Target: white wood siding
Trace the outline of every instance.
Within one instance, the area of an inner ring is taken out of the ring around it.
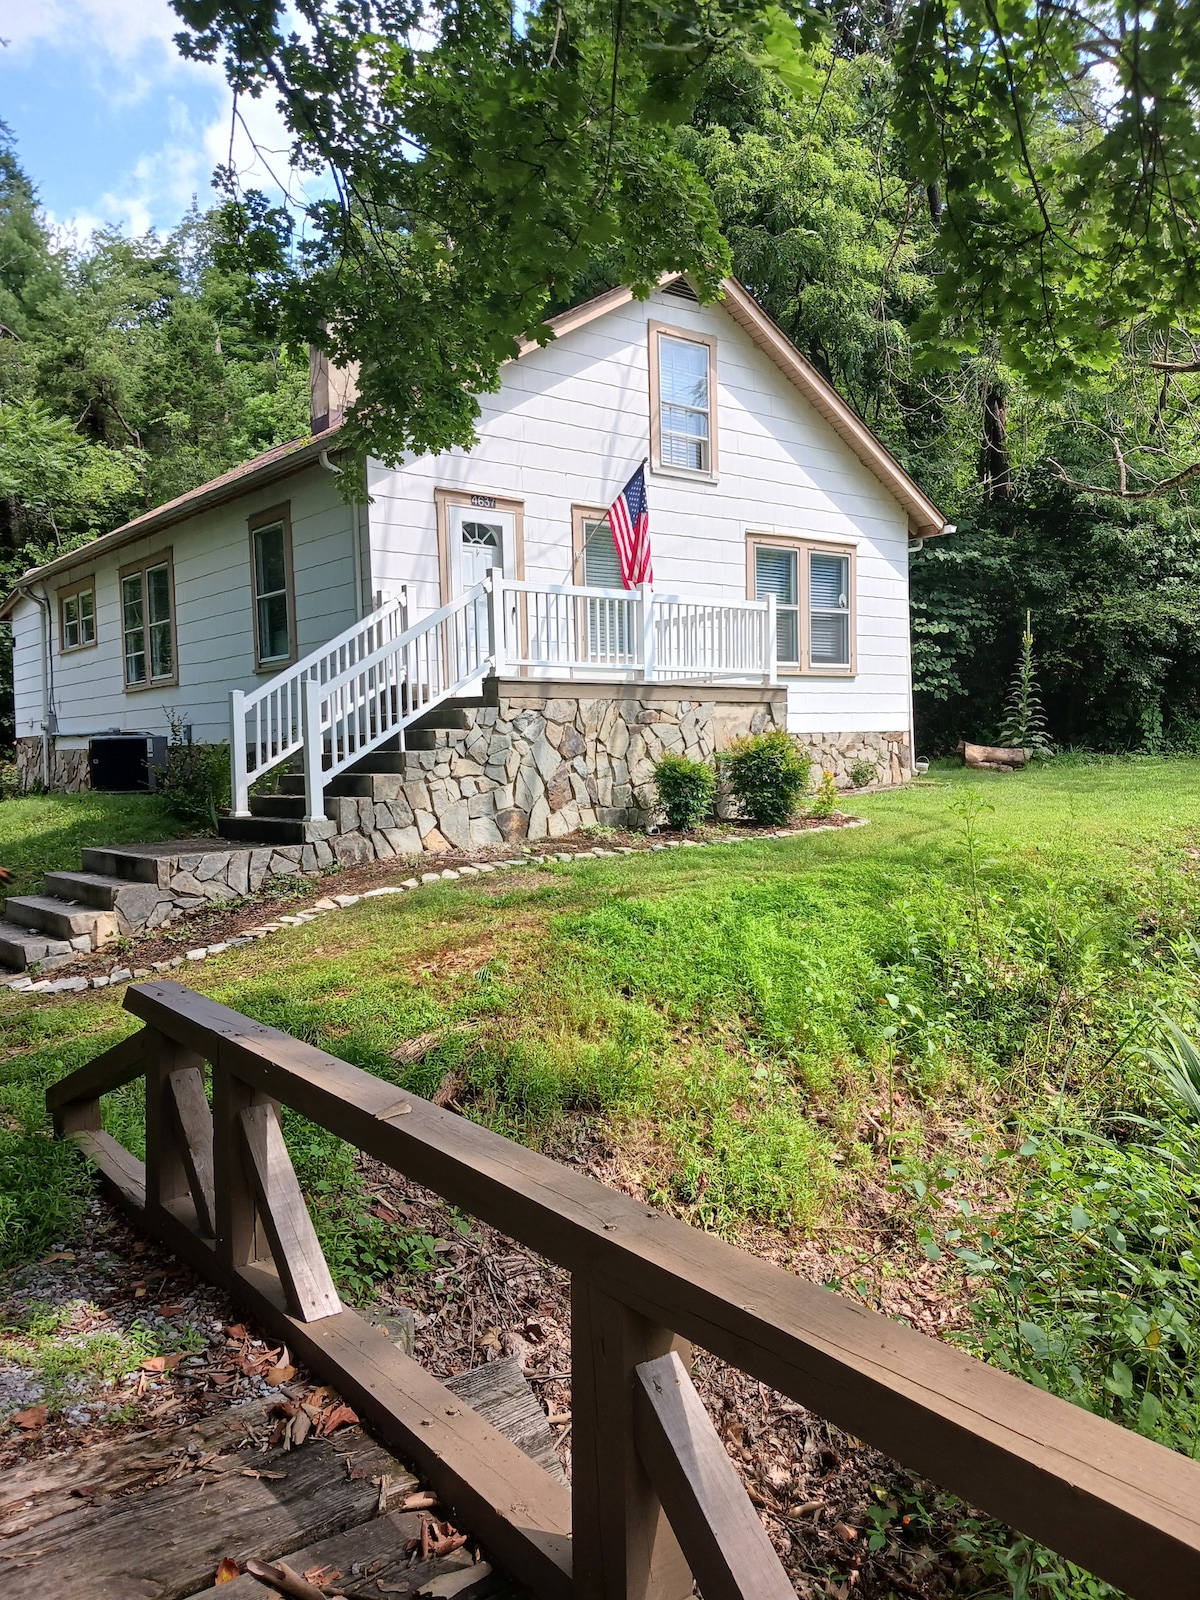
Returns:
[[[388,469],[373,463],[369,469],[372,584],[392,593],[407,583],[413,615],[440,604],[434,489],[439,486],[524,499],[526,577],[537,581],[567,582],[571,559],[571,506],[609,504],[649,449],[648,321],[654,320],[718,338],[719,482],[647,472],[656,589],[746,598],[746,533],[764,531],[856,545],[858,674],[852,679],[804,677],[789,688],[789,723],[796,732],[893,731],[910,726],[907,521],[904,510],[743,330],[717,306],[704,308],[659,292],[644,302],[632,302],[505,368],[500,393],[483,398],[478,445],[469,455],[459,450]]]
[[[252,689],[264,680],[255,672],[248,517],[284,502],[290,502],[297,635],[302,656],[355,621],[352,510],[340,500],[332,475],[315,465],[124,546],[98,563],[81,550],[78,566],[47,581],[54,622],[54,688],[63,748],[110,729],[166,733],[165,707],[192,724],[195,739],[206,742],[227,738],[229,689]],[[121,567],[168,548],[172,550],[179,685],[124,691],[118,571]],[[38,608],[24,600],[13,614],[17,736],[41,733],[42,709]],[[97,646],[62,655],[58,648],[57,590],[95,571]]]

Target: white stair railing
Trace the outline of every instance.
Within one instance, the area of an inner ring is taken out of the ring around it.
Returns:
[[[304,748],[302,686],[307,681],[328,682],[396,637],[405,625],[405,603],[402,597],[387,602],[296,663],[281,671],[253,692],[230,691],[230,733],[233,816],[249,816],[249,784]]]
[[[326,682],[310,678],[303,683],[306,813],[311,817],[323,815],[323,789],[334,778],[444,700],[465,694],[493,670],[493,588],[490,578],[384,643],[373,653]]]

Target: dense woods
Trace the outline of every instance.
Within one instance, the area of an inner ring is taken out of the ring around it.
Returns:
[[[332,174],[332,194],[299,217],[223,177],[223,203],[190,213],[166,239],[102,232],[77,245],[51,238],[11,138],[0,153],[0,555],[5,578],[304,429],[308,338],[363,363],[363,402],[350,439],[383,455],[470,443],[475,393],[490,388],[515,339],[555,308],[618,279],[644,284],[665,268],[686,267],[706,293],[730,267],[944,508],[959,529],[912,560],[918,717],[924,753],[995,735],[1027,610],[1051,735],[1058,745],[1113,749],[1200,749],[1200,545],[1192,513],[1200,454],[1189,238],[1192,146],[1178,107],[1194,68],[1185,37],[1132,72],[1126,22],[1110,37],[1088,12],[1059,7],[1052,49],[1018,7],[1006,25],[1007,67],[969,6],[773,11],[731,4],[675,60],[635,5],[617,47],[589,9],[528,12],[524,33],[489,11],[467,38],[448,11],[423,58],[398,48],[402,19],[391,4],[337,10],[310,3],[311,44],[275,31],[274,8],[179,4],[185,53],[222,61],[237,92],[279,94],[295,139],[294,161]],[[1171,132],[1174,167],[1140,168],[1139,139],[1160,150]],[[536,121],[542,162],[526,157]],[[1100,90],[1104,66],[1124,93]],[[986,79],[991,111],[972,92]]]

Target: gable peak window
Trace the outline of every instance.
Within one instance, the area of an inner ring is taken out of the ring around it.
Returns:
[[[711,338],[651,324],[651,434],[653,470],[713,477],[716,466],[716,414],[715,341]]]
[[[170,554],[160,554],[120,573],[120,585],[125,684],[129,688],[147,687],[176,681],[172,567]]]
[[[270,668],[289,663],[295,658],[295,635],[290,518],[286,507],[272,509],[252,519],[250,524],[256,663],[259,668]]]
[[[93,581],[89,580],[60,596],[60,648],[63,653],[93,645],[96,641],[95,612],[95,593]]]

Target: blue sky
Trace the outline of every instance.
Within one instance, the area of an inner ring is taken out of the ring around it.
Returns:
[[[202,207],[212,202],[211,172],[229,154],[231,95],[220,69],[183,61],[171,40],[179,22],[165,0],[2,0],[0,14],[0,115],[16,134],[18,158],[36,185],[51,223],[76,233],[81,243],[96,225],[114,224],[136,233],[172,228],[196,194]],[[281,157],[287,141],[272,105],[248,101],[241,108],[261,148]],[[235,159],[247,185],[269,187],[269,179],[242,133],[235,143]]]

